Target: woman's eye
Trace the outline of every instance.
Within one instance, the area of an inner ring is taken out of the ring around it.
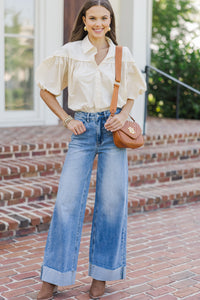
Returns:
[[[107,20],[109,18],[105,17],[102,17],[102,20]],[[88,19],[92,20],[95,20],[95,17],[91,17]]]

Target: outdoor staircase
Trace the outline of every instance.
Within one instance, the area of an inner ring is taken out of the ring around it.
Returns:
[[[0,142],[0,239],[12,238],[37,232],[46,231],[49,227],[58,188],[59,179],[71,134],[61,126],[53,126],[47,128],[37,127],[14,129],[0,129],[3,142]],[[181,124],[186,123],[179,123],[178,130],[175,130],[174,120],[166,131],[166,124],[149,118],[148,124],[149,130],[145,139],[145,147],[137,150],[128,150],[129,174],[129,214],[170,207],[200,200],[200,125],[198,121],[190,122],[186,132]],[[97,158],[94,163],[84,221],[88,223],[92,220],[95,190]]]

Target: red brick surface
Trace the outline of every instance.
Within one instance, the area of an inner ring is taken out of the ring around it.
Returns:
[[[129,174],[129,199],[128,208],[129,212],[127,260],[127,277],[126,281],[108,282],[104,299],[167,300],[183,299],[188,300],[200,300],[200,245],[199,241],[200,233],[200,212],[200,121],[163,119],[147,118],[147,134],[145,138],[145,147],[137,150],[128,150]],[[64,126],[43,126],[11,128],[0,128],[0,147],[0,299],[36,299],[36,295],[41,285],[39,278],[39,270],[41,266],[47,232],[52,214],[56,196],[60,174],[70,138],[70,132]],[[54,299],[89,299],[88,292],[91,279],[87,276],[90,229],[91,225],[84,224],[83,231],[76,284],[71,287],[59,288],[59,293]],[[95,159],[85,215],[85,222],[92,222],[95,191],[97,159]]]
[[[129,187],[129,205],[128,210],[130,215],[137,212],[151,211],[160,208],[168,208],[177,205],[181,205],[192,202],[196,202],[200,200],[200,190],[199,177],[184,180],[184,186],[181,181],[176,181],[162,182],[156,185],[156,187],[148,184],[135,187]],[[5,238],[10,236],[4,235],[4,232],[8,230],[13,231],[13,235],[17,235],[27,234],[29,228],[31,232],[35,232],[48,229],[48,227],[40,227],[45,223],[49,224],[52,214],[55,201],[53,200],[46,200],[43,203],[41,197],[46,190],[46,193],[52,195],[52,188],[47,186],[50,181],[48,177],[45,178],[46,185],[42,186],[40,181],[40,185],[33,184],[34,180],[32,178],[32,187],[34,190],[34,196],[38,198],[30,198],[29,203],[26,203],[20,199],[23,204],[2,206],[0,210],[1,223],[0,230],[1,238]],[[85,215],[85,222],[90,222],[92,219],[95,195],[94,191],[89,193]],[[57,191],[58,178],[56,178],[56,185],[53,192],[54,196]],[[13,203],[14,203],[14,200],[9,200]]]
[[[1,139],[0,152],[3,155],[0,160],[0,239],[36,232],[40,232],[48,229],[57,192],[59,179],[70,137],[69,131],[60,126],[49,126],[10,128],[0,128]],[[128,150],[129,172],[129,214],[155,210],[161,208],[168,208],[174,205],[182,205],[187,203],[200,201],[200,130],[200,121],[161,119],[147,118],[147,134],[145,138],[145,147],[137,150]],[[97,158],[94,164],[84,221],[88,222],[92,221],[96,176]]]
[[[200,245],[199,241],[200,235],[200,203],[184,205],[184,206],[149,212],[142,214],[136,214],[128,218],[127,264],[127,275],[126,280],[107,282],[106,292],[102,299],[165,300],[200,300]],[[40,233],[2,242],[0,242],[0,299],[35,299],[38,291],[41,285],[39,277],[47,233]],[[78,266],[78,271],[75,285],[68,287],[59,287],[59,292],[53,299],[89,299],[88,292],[91,280],[87,273],[88,267],[88,259],[91,224],[84,224],[83,229]]]

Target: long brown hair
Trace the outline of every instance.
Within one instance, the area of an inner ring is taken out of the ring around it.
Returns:
[[[108,0],[87,0],[82,7],[79,12],[73,27],[70,39],[71,42],[74,41],[82,40],[87,34],[86,30],[85,32],[84,29],[83,16],[86,17],[86,11],[92,7],[95,6],[102,6],[106,8],[110,13],[111,18],[111,22],[110,26],[111,30],[106,33],[106,37],[107,35],[113,42],[116,46],[118,44],[116,40],[116,32],[115,17],[114,12],[110,3]]]

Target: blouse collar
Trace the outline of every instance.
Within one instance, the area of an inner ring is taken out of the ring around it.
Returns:
[[[96,53],[97,51],[96,47],[90,42],[88,35],[82,40],[82,45],[83,53],[87,53],[91,51]],[[112,40],[108,37],[106,37],[107,40],[109,44],[109,49],[108,53],[106,57],[108,58],[109,57],[114,57],[115,55],[115,45]]]

